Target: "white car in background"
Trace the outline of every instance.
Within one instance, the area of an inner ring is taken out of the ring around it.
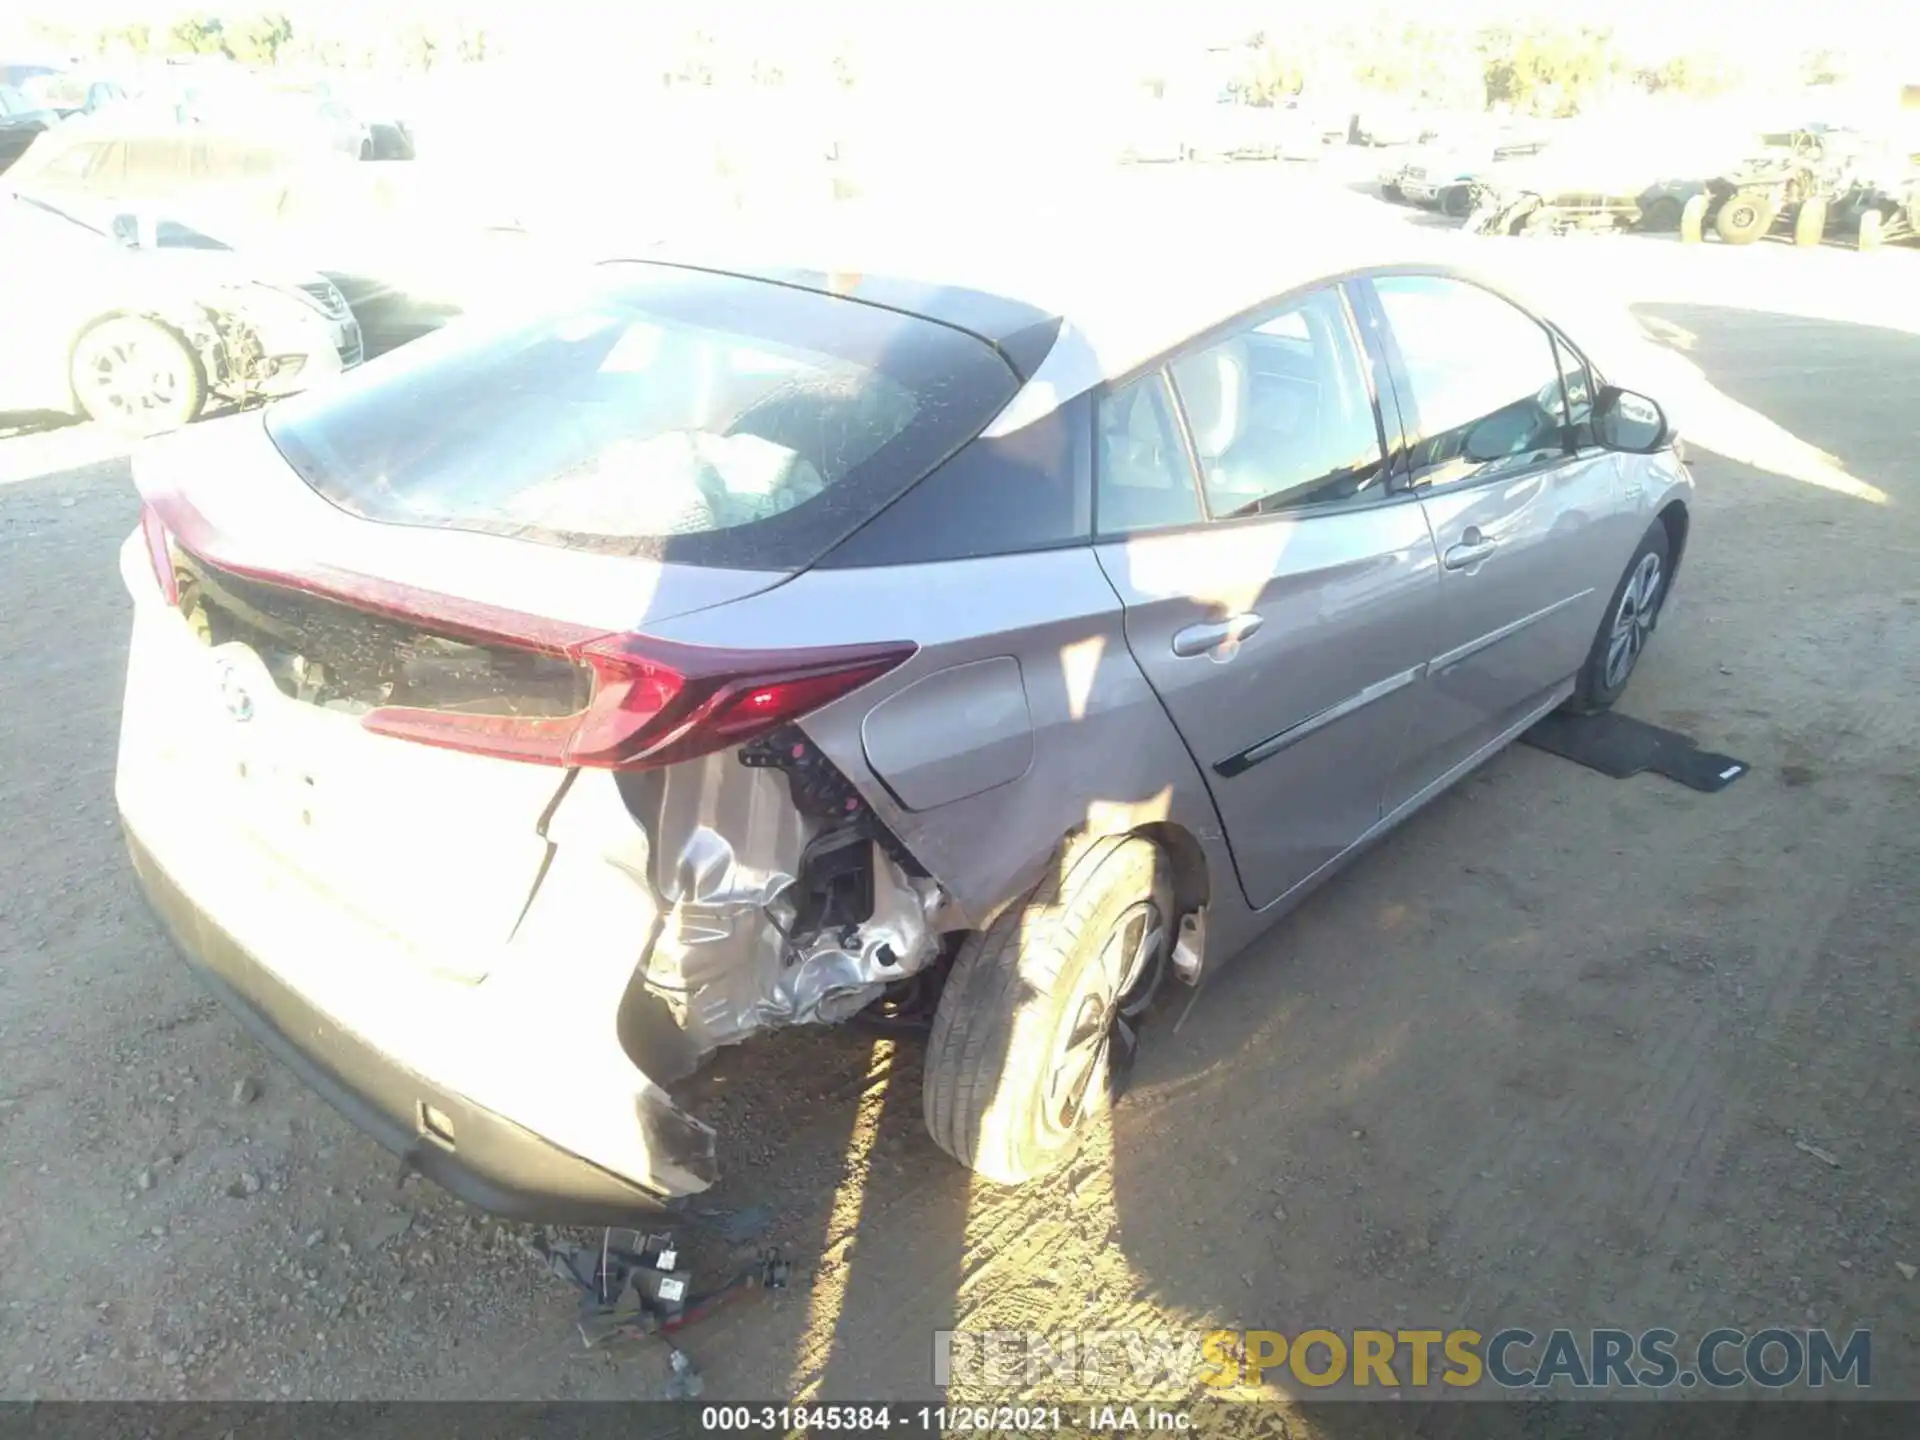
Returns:
[[[218,399],[236,403],[294,393],[361,363],[363,347],[359,326],[337,288],[317,274],[283,271],[231,251],[199,245],[181,226],[127,214],[86,218],[44,201],[0,191],[0,397],[0,412],[53,412],[84,415],[123,432],[145,435],[189,424]]]

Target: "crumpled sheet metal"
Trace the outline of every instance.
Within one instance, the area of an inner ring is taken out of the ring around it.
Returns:
[[[875,911],[865,924],[819,935],[807,948],[799,963],[788,968],[758,1012],[766,1024],[835,1023],[846,1019],[879,997],[887,984],[908,977],[923,967],[937,948],[931,917],[942,900],[936,882],[911,878],[876,845],[873,858],[875,869]]]
[[[745,863],[727,838],[711,828],[696,827],[678,851],[665,925],[650,954],[646,978],[650,988],[669,1002],[696,1048],[703,1053],[772,1026],[839,1022],[876,999],[886,985],[922,969],[937,950],[937,932],[930,920],[944,899],[936,881],[912,879],[878,847],[874,846],[875,908],[870,920],[807,939],[796,960],[790,934],[796,911],[787,894],[796,877],[775,867]]]
[[[791,918],[791,905],[779,899],[797,877],[780,869],[756,867],[741,860],[727,838],[703,826],[694,830],[680,851],[674,877],[674,891],[666,896],[678,936],[688,945],[707,944],[737,935],[746,919],[750,931],[757,927],[759,917],[771,907],[784,906],[785,914],[775,909],[776,921]],[[683,971],[697,967],[682,966]]]

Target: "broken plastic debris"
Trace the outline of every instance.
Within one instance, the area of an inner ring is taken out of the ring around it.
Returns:
[[[792,1268],[777,1248],[767,1250],[750,1266],[714,1290],[694,1295],[690,1272],[677,1268],[678,1252],[671,1236],[608,1229],[597,1247],[556,1238],[536,1240],[531,1247],[552,1272],[582,1291],[578,1327],[586,1347],[593,1348],[615,1338],[640,1338],[678,1329],[699,1318],[724,1301],[753,1288],[782,1289],[788,1284]]]

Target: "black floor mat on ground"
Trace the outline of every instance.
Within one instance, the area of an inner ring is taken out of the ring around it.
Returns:
[[[1747,773],[1749,765],[1727,755],[1699,750],[1691,738],[1617,713],[1607,712],[1592,715],[1550,714],[1521,735],[1524,742],[1618,780],[1651,770],[1705,794],[1723,790]]]

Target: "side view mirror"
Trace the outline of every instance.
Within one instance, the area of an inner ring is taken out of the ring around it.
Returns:
[[[1644,454],[1655,453],[1670,444],[1672,432],[1664,412],[1656,402],[1646,396],[1609,385],[1601,388],[1592,408],[1591,421],[1595,442],[1608,449],[1625,453]]]
[[[137,216],[129,213],[120,213],[113,217],[110,225],[111,233],[115,241],[126,249],[137,249],[141,247],[140,224]]]

